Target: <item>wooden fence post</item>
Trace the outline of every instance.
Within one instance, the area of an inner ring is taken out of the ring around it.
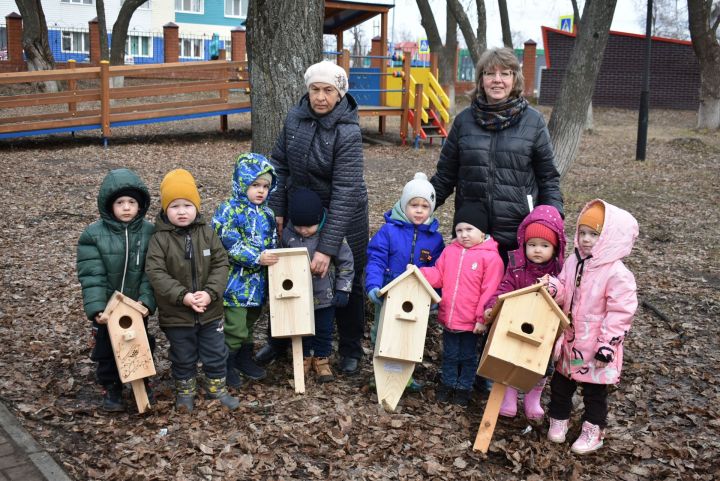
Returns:
[[[101,125],[103,134],[104,142],[107,146],[107,140],[110,135],[110,74],[109,70],[110,64],[108,60],[101,60],[100,65],[101,109]]]
[[[76,79],[68,79],[68,92],[70,92],[74,95],[76,95],[77,82]],[[77,110],[77,102],[68,102],[68,111],[74,114]],[[67,68],[74,71],[76,67],[76,60],[71,59],[67,61]]]
[[[424,84],[417,82],[415,89],[415,94],[414,113],[413,122],[414,144],[417,149],[419,142],[419,137],[421,128],[423,107],[423,92]]]
[[[411,73],[411,60],[409,52],[403,52],[403,63],[402,100],[401,104],[402,108],[400,132],[403,144],[406,142],[408,132],[409,102],[411,85],[410,79]]]

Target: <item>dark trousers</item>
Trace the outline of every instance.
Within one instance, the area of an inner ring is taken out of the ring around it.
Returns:
[[[342,357],[349,357],[359,359],[363,358],[362,340],[364,335],[365,319],[365,306],[364,293],[361,285],[358,287],[354,281],[352,290],[349,297],[349,301],[346,307],[335,309],[335,316],[337,323],[339,341],[338,348],[339,355]]]
[[[607,400],[608,396],[607,385],[603,384],[579,383],[564,376],[555,370],[551,382],[551,396],[548,415],[555,419],[564,420],[569,419],[572,407],[572,398],[579,384],[582,388],[582,392],[585,409],[582,417],[582,421],[587,421],[604,429],[607,424],[608,404]]]
[[[210,379],[226,378],[226,365],[228,350],[225,343],[224,328],[224,322],[222,318],[203,325],[197,324],[191,327],[166,327],[162,329],[170,344],[169,353],[172,375],[177,380],[186,380],[197,376],[197,360],[202,362],[204,374]]]
[[[315,328],[315,336],[306,336],[302,338],[303,352],[303,357],[308,357],[312,356],[320,358],[326,358],[330,356],[332,352],[332,344],[334,329],[334,320],[335,308],[331,306],[326,308],[318,309],[314,310]]]
[[[471,390],[473,385],[478,362],[477,351],[477,346],[478,336],[471,332],[452,332],[447,330],[443,330],[443,356],[441,370],[441,383],[451,388],[466,390]]]
[[[90,357],[92,361],[97,362],[96,373],[96,379],[99,384],[105,386],[112,384],[118,384],[121,382],[114,355],[108,329],[106,324],[98,324],[93,321],[92,333],[94,340],[94,345]],[[153,335],[147,334],[151,352],[154,353],[156,343]],[[147,321],[145,321],[145,328],[147,332]]]

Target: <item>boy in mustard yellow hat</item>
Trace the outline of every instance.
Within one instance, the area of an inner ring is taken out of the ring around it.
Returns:
[[[176,408],[192,412],[196,390],[197,361],[201,360],[206,379],[207,398],[218,399],[227,408],[236,409],[240,402],[228,393],[226,385],[226,362],[228,354],[224,336],[223,295],[228,276],[228,260],[226,252],[216,234],[200,215],[200,196],[192,176],[187,170],[177,169],[168,173],[162,181],[160,191],[162,210],[156,221],[156,228],[148,249],[146,264],[146,272],[154,290],[159,310],[159,324],[170,343],[169,355],[172,373],[176,384]]]

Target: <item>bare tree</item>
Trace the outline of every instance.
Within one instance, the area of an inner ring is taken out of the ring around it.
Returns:
[[[457,23],[450,9],[450,1],[446,7],[446,14],[447,18],[446,27],[446,36],[445,45],[443,45],[436,23],[433,13],[428,0],[416,0],[421,16],[421,23],[425,30],[427,36],[431,51],[438,54],[438,73],[440,83],[448,86],[448,96],[450,100],[450,104],[454,105],[455,96],[456,62],[458,44],[457,37]]]
[[[716,0],[688,0],[689,24],[693,48],[700,64],[700,102],[698,110],[698,128],[716,129],[720,128],[720,43],[718,39],[718,27],[720,23],[720,3]]]
[[[352,39],[352,47],[351,54],[354,58],[350,59],[354,62],[359,57],[363,55],[364,53],[363,49],[364,45],[364,37],[365,31],[358,26],[354,26],[350,31]]]
[[[687,0],[653,0],[651,23],[652,35],[661,37],[688,40],[690,39],[690,34],[688,28],[688,4]],[[647,9],[647,0],[635,0],[635,6],[637,10],[645,12]],[[644,30],[645,26],[644,14],[640,25]]]
[[[507,4],[506,0],[498,0],[498,5],[501,22],[503,45],[506,47],[513,49],[512,36],[510,28],[509,16],[507,8]]]
[[[322,27],[324,15],[324,2],[320,0],[309,0],[302,2],[291,0],[250,0],[247,23],[247,40],[250,75],[252,111],[252,151],[269,155],[280,133],[287,113],[306,91],[303,80],[304,71],[312,64],[322,59]],[[292,21],[282,21],[278,19],[292,19]]]
[[[47,25],[42,5],[40,0],[15,0],[23,20],[23,47],[26,59],[28,71],[50,70],[54,69],[55,64],[53,55],[48,40],[48,36]],[[46,92],[58,92],[58,84],[54,81],[43,82],[38,84],[39,89]]]
[[[107,24],[106,20],[104,0],[96,0],[96,10],[98,25],[99,34],[100,54],[101,60],[109,60],[109,54],[107,30]]]
[[[113,26],[111,43],[110,62],[113,65],[123,65],[124,63],[128,29],[130,21],[134,13],[146,0],[124,0],[121,7],[116,20]]]
[[[484,4],[484,0],[476,0],[478,19],[477,33],[474,33],[471,23],[466,12],[466,7],[461,4],[459,0],[447,0],[447,5],[456,21],[463,35],[474,65],[478,63],[479,57],[486,48],[486,16]]]
[[[555,146],[556,161],[560,174],[564,175],[570,168],[575,158],[586,120],[588,107],[591,101],[597,75],[601,65],[617,0],[587,0],[578,29],[574,47],[570,57],[566,73],[548,125],[551,137]]]

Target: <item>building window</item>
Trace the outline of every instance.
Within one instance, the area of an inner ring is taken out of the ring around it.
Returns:
[[[179,42],[180,46],[180,57],[187,58],[203,58],[203,43],[202,39],[181,38]]]
[[[128,35],[126,46],[126,51],[127,55],[143,57],[152,57],[152,38],[148,36]]]
[[[64,31],[61,32],[62,40],[62,51],[70,53],[89,53],[89,47],[90,41],[88,32]]]
[[[62,4],[63,3],[83,4],[86,5],[92,5],[94,4],[94,0],[60,0]]]
[[[204,0],[175,0],[175,11],[183,13],[196,13],[200,14],[204,13]]]
[[[247,17],[248,0],[225,0],[225,17]]]

